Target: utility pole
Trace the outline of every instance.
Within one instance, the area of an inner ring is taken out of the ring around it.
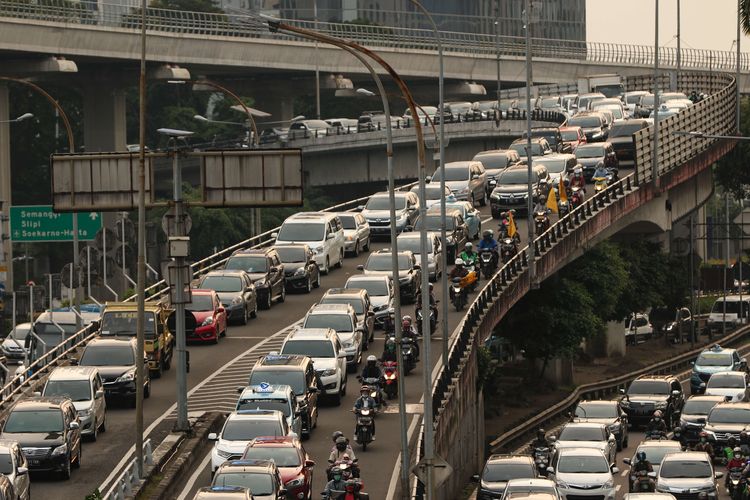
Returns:
[[[681,0],[676,0],[677,6],[677,33],[676,37],[677,41],[676,58],[677,73],[677,77],[675,80],[675,88],[673,88],[673,91],[678,91],[679,81],[679,75],[681,71]]]
[[[729,265],[729,194],[727,190],[725,194],[725,263],[723,275],[723,307],[722,330],[722,336],[726,335],[726,310],[727,288],[727,269]]]
[[[496,89],[498,105],[498,110],[500,110],[501,88],[501,72],[500,49],[500,0],[496,0],[496,17],[494,25],[495,29],[496,51],[497,80],[497,87]]]
[[[653,144],[652,151],[652,186],[655,192],[658,187],[658,155],[659,115],[659,60],[659,0],[655,0],[655,26],[654,49],[654,119]]]
[[[691,343],[691,348],[695,348],[695,319],[692,317],[696,314],[695,305],[694,269],[695,268],[694,259],[694,212],[690,214],[689,242],[690,240],[689,259],[690,273],[689,280],[691,299],[691,325],[690,329]],[[677,320],[681,320],[680,316]]]

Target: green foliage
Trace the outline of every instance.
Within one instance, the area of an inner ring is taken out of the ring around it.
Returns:
[[[599,317],[606,321],[622,319],[616,310],[618,301],[624,291],[628,281],[628,271],[627,264],[620,254],[618,246],[609,241],[605,241],[587,252],[584,258],[578,259],[568,266],[565,272],[566,276],[575,277],[587,290],[596,291],[597,304],[596,312]]]
[[[731,151],[717,162],[714,172],[715,181],[728,191],[737,199],[744,198],[750,181],[750,170],[746,167],[748,157],[750,157],[750,143],[746,141],[739,141]],[[741,98],[740,127],[740,136],[750,136],[750,99],[746,98]],[[750,4],[750,0],[743,0],[743,4]]]
[[[478,359],[478,377],[477,390],[484,388],[485,396],[491,396],[497,393],[497,387],[495,383],[499,374],[499,369],[498,364],[490,351],[490,349],[484,346],[479,346],[477,353]]]

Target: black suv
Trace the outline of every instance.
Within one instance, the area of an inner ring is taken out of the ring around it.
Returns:
[[[260,309],[270,309],[275,299],[280,303],[285,302],[286,287],[284,267],[275,248],[270,248],[246,250],[238,250],[228,259],[225,265],[225,270],[241,270],[246,272],[254,283],[256,292],[256,299]]]
[[[534,479],[538,477],[537,467],[535,465],[533,457],[526,455],[503,455],[498,454],[489,456],[481,475],[476,475],[472,476],[472,481],[479,483],[479,487],[477,495],[477,500],[488,500],[501,498],[509,481],[513,479]]]
[[[446,209],[446,242],[441,242],[444,247],[447,251],[447,258],[450,264],[462,252],[466,243],[470,241],[468,227],[462,216],[460,211],[456,209]],[[441,217],[440,208],[436,206],[429,209],[425,215],[425,225],[427,231],[439,233],[441,230]],[[421,216],[416,219],[414,230],[420,230],[423,222]]]
[[[671,429],[673,425],[677,423],[684,403],[684,396],[681,383],[675,376],[667,375],[646,375],[635,379],[630,385],[627,391],[620,390],[624,394],[620,401],[620,406],[627,415],[629,422],[634,425],[645,424],[651,419],[656,410],[661,410],[667,427]]]
[[[417,262],[415,255],[410,251],[398,251],[398,257],[399,275],[400,295],[403,302],[415,300],[418,293],[421,282],[421,267]],[[391,253],[390,249],[386,248],[370,254],[367,261],[364,265],[358,265],[356,269],[364,271],[364,275],[369,276],[391,276]]]
[[[71,399],[64,397],[32,397],[16,402],[4,422],[0,439],[14,441],[18,441],[28,462],[29,469],[33,471],[59,471],[64,479],[69,479],[71,475],[71,465],[76,468],[80,468],[82,455],[80,425],[77,412]]]
[[[561,133],[558,127],[535,127],[531,129],[531,138],[542,137],[548,140],[550,148],[554,151],[560,153],[573,153],[572,148],[570,144],[567,144],[563,141]],[[522,138],[526,139],[526,132],[523,132]]]
[[[312,288],[318,288],[320,285],[320,271],[314,257],[314,253],[308,245],[304,244],[289,244],[287,245],[276,245],[274,246],[284,267],[285,281],[288,290],[301,290],[307,293],[311,292]]]
[[[750,403],[741,403],[723,402],[715,405],[710,411],[705,419],[699,419],[698,423],[705,423],[703,430],[708,436],[708,440],[714,447],[716,453],[720,452],[726,445],[730,438],[734,438],[736,442],[740,443],[740,433],[750,426]]]
[[[119,338],[95,338],[87,344],[79,360],[74,362],[80,366],[88,366],[97,368],[102,379],[106,399],[112,402],[116,401],[128,403],[132,407],[136,407],[136,375],[137,363],[144,363],[146,367],[144,378],[144,398],[149,398],[151,385],[149,372],[147,368],[147,360],[143,355],[138,353],[137,342],[134,338],[125,339]]]

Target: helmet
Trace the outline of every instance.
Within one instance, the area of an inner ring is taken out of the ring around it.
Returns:
[[[662,418],[663,414],[662,414],[661,410],[656,410],[653,415],[653,416],[655,419],[659,419]]]
[[[546,432],[545,431],[543,428],[539,428],[537,431],[537,438],[540,439],[544,439],[545,437]]]
[[[563,182],[564,186],[568,187],[570,183],[569,179],[564,179]]]
[[[742,451],[740,447],[734,447],[733,452],[736,455],[741,455]]]
[[[393,351],[394,351],[396,347],[396,343],[394,339],[393,338],[389,338],[386,342],[385,345],[385,349],[392,352]]]
[[[483,231],[483,238],[487,239],[491,239],[493,236],[493,231],[491,230],[487,230]]]
[[[433,283],[429,283],[429,291],[432,292],[433,290]]]
[[[369,395],[370,391],[370,389],[368,385],[362,385],[360,389],[360,393]]]
[[[467,250],[471,250],[473,248],[473,244],[471,242],[467,242],[465,245],[465,249]]]
[[[335,444],[337,450],[342,451],[346,450],[347,446],[348,445],[347,440],[344,436],[341,436],[336,439]]]
[[[463,260],[459,258],[457,258],[454,264],[457,266],[464,266],[464,264],[465,264]]]
[[[404,315],[402,318],[402,322],[407,322],[410,324],[412,323],[412,319],[411,316],[407,315]]]
[[[376,356],[372,355],[369,355],[366,360],[369,366],[370,365],[374,365],[377,361],[377,360]]]
[[[332,435],[332,439],[334,442],[335,443],[339,437],[344,437],[344,433],[341,431],[336,430]]]
[[[340,481],[342,476],[342,472],[340,468],[338,467],[333,467],[331,470],[334,480],[339,481]]]
[[[638,461],[645,461],[646,459],[646,453],[643,451],[639,451],[636,455]]]

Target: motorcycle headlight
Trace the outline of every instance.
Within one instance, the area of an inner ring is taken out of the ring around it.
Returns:
[[[213,324],[214,320],[213,316],[209,316],[202,322],[201,326],[205,326]]]
[[[238,296],[236,297],[234,297],[231,302],[232,305],[238,305],[242,303],[242,298]]]
[[[321,375],[324,376],[330,376],[335,375],[336,371],[333,369],[327,369],[323,371]]]
[[[57,456],[66,454],[68,451],[68,447],[67,443],[62,445],[61,445],[53,449],[52,454],[52,456]]]
[[[129,371],[124,374],[116,379],[116,382],[128,382],[134,380],[134,371]]]
[[[385,374],[384,377],[387,380],[395,380],[396,376],[396,372],[392,372],[392,373]]]
[[[304,476],[301,476],[288,482],[285,485],[287,489],[296,488],[304,485],[305,480]]]

